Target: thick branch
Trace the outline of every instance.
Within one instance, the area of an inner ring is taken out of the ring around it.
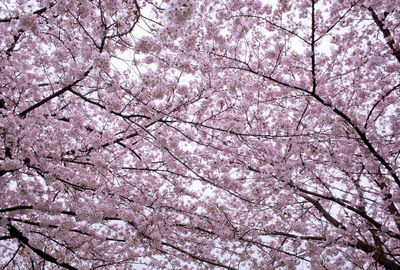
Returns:
[[[43,99],[32,106],[26,109],[19,114],[21,117],[25,117],[28,113],[41,106],[54,98],[59,96],[68,91],[72,89],[72,87],[76,85],[86,77],[90,72],[92,68],[91,66],[84,74],[81,78],[66,86],[59,90],[53,94]]]
[[[371,253],[375,252],[373,256],[376,261],[385,267],[385,269],[392,270],[398,270],[400,269],[400,265],[390,260],[381,252],[377,252],[377,249],[366,243],[362,241],[358,240],[356,245],[354,247],[365,252],[366,253]]]
[[[381,156],[373,146],[366,136],[365,132],[362,131],[347,115],[340,110],[336,108],[335,108],[330,104],[324,101],[321,97],[314,93],[310,94],[319,102],[323,105],[327,107],[332,108],[334,112],[354,128],[354,129],[361,139],[362,141],[373,155],[388,171],[395,181],[398,186],[400,187],[400,180],[396,173],[389,163]]]
[[[312,22],[311,29],[311,63],[312,83],[312,92],[315,93],[317,84],[316,79],[316,72],[315,53],[315,27],[315,0],[312,0],[312,5],[311,24]]]
[[[308,196],[303,194],[304,195],[300,195],[304,198],[312,204],[313,204],[316,209],[321,213],[326,220],[334,226],[341,229],[346,230],[346,228],[342,223],[337,220],[325,210],[323,206],[316,200]]]
[[[373,257],[376,261],[382,265],[387,269],[393,270],[397,270],[400,269],[400,265],[399,265],[392,261],[387,258],[386,257],[379,249],[372,246],[365,242],[358,239],[356,245],[349,245],[368,253],[374,253]],[[316,209],[323,215],[326,220],[334,226],[341,229],[346,230],[346,227],[329,214],[324,208],[318,201],[313,199],[309,196],[303,195],[304,198],[315,206]]]
[[[364,128],[365,129],[367,128],[369,119],[371,116],[374,110],[379,104],[382,101],[398,88],[400,87],[400,83],[396,85],[392,88],[392,89],[378,99],[374,104],[369,112],[367,117],[365,121]],[[375,120],[376,122],[376,119]]]
[[[42,14],[55,5],[55,3],[51,2],[53,3],[50,3],[49,7],[44,7],[37,10],[32,13],[36,15],[40,15]],[[0,19],[0,23],[5,22],[11,22],[13,20],[18,20],[19,18],[19,16],[14,16],[16,17],[2,18]]]
[[[0,213],[9,212],[21,210],[33,209],[33,206],[28,206],[20,205],[22,206],[17,206],[8,208],[0,209]]]
[[[30,248],[32,251],[45,260],[53,263],[64,268],[72,270],[76,270],[78,269],[66,263],[59,263],[56,258],[47,253],[46,253],[41,250],[34,247],[29,243],[29,239],[24,236],[19,230],[10,223],[8,225],[8,230],[10,234],[10,236],[12,236],[16,238],[22,243],[26,246]]]
[[[387,44],[391,50],[393,55],[395,56],[399,63],[400,63],[400,50],[397,50],[394,46],[394,40],[389,29],[385,28],[384,23],[383,24],[384,19],[382,20],[381,21],[373,8],[369,7],[368,9],[371,13],[373,19],[376,24],[379,28],[383,35],[387,43]],[[385,14],[388,15],[388,13]]]
[[[245,62],[235,58],[224,55],[216,54],[214,55],[225,58],[241,64],[244,66],[242,67],[235,67],[236,69],[244,71],[249,72],[273,82],[283,87],[286,87],[297,90],[310,95],[320,103],[325,106],[331,108],[335,114],[339,116],[353,128],[371,153],[388,171],[395,181],[400,188],[400,180],[395,171],[392,167],[377,151],[373,146],[366,136],[365,132],[364,132],[351,120],[349,116],[344,113],[340,110],[334,107],[329,103],[324,100],[318,95],[316,93],[304,88],[290,84],[274,78],[268,75],[262,74],[254,70]]]

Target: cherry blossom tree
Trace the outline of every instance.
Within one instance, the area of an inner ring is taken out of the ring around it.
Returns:
[[[216,0],[151,0],[23,1],[7,0],[0,3],[0,142],[0,264],[3,269],[312,269],[400,269],[400,171],[398,167],[400,150],[400,13],[398,0],[302,0],[298,1]]]

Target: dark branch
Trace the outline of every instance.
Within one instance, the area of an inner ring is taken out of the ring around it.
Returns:
[[[59,96],[68,91],[72,89],[72,87],[76,85],[86,77],[90,72],[92,68],[91,66],[84,74],[83,77],[64,87],[53,94],[49,96],[38,102],[32,106],[26,109],[19,114],[21,117],[25,117],[28,113],[41,106],[54,98]]]
[[[56,258],[46,253],[41,250],[34,247],[29,243],[29,239],[24,236],[19,230],[10,223],[8,225],[8,230],[10,234],[10,236],[12,236],[16,238],[23,244],[31,249],[32,251],[45,260],[53,263],[59,266],[72,270],[76,270],[78,269],[66,263],[59,263]]]
[[[369,7],[368,9],[371,13],[373,19],[376,24],[379,28],[383,35],[385,39],[387,44],[391,50],[393,55],[395,56],[399,63],[400,63],[400,50],[397,50],[394,46],[394,40],[389,29],[385,28],[384,22],[383,24],[384,19],[380,20],[378,16],[373,8]],[[387,13],[384,14],[386,15],[385,17],[389,14]]]

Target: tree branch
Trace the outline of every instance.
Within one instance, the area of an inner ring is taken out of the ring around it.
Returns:
[[[32,251],[45,260],[53,263],[57,265],[65,268],[71,270],[76,270],[78,269],[66,263],[59,263],[56,258],[46,253],[41,250],[34,247],[29,243],[29,239],[24,236],[19,230],[10,223],[8,225],[8,230],[10,234],[10,236],[12,236],[16,238],[23,244],[31,249]]]
[[[86,77],[90,72],[92,68],[91,66],[84,74],[83,77],[66,86],[49,96],[43,99],[32,106],[26,109],[19,114],[20,116],[24,118],[28,113],[41,106],[54,98],[59,96],[68,91],[72,89],[72,87],[76,85]]]

